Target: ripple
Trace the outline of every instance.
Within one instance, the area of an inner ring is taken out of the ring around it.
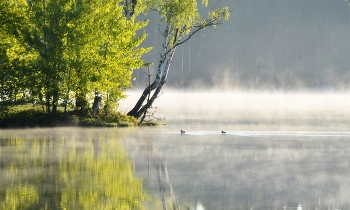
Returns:
[[[343,137],[350,137],[350,132],[344,132],[346,131],[341,132],[337,131],[228,131],[224,134],[221,133],[221,131],[211,131],[201,130],[199,131],[186,131],[185,135],[201,136],[210,135],[227,135],[244,136],[248,137],[269,136],[288,136],[309,137],[334,137],[338,136]],[[168,133],[174,134],[178,134],[181,132],[165,132]]]

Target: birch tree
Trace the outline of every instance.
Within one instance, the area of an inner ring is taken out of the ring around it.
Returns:
[[[216,9],[209,12],[206,18],[202,18],[198,10],[197,0],[151,0],[147,1],[148,11],[158,13],[161,19],[160,26],[161,33],[163,37],[162,48],[155,78],[153,82],[146,87],[133,109],[128,112],[127,115],[139,118],[150,108],[157,97],[158,97],[163,85],[165,84],[176,49],[179,46],[192,38],[194,34],[208,27],[215,27],[229,18],[229,8],[225,7]],[[201,2],[204,6],[208,6],[208,0],[203,0]],[[149,100],[146,99],[150,96]]]

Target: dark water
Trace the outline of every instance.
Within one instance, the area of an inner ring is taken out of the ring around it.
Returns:
[[[336,100],[345,98],[338,96],[323,99],[320,95],[304,97],[310,99],[310,103],[305,101],[293,102],[293,106],[287,106],[291,98],[274,95],[275,107],[253,94],[249,96],[241,96],[242,103],[219,100],[227,112],[220,112],[220,107],[207,94],[202,101],[196,97],[197,104],[180,104],[158,109],[158,115],[167,117],[167,125],[157,127],[94,129],[74,128],[35,129],[0,130],[0,209],[164,209],[165,202],[168,209],[209,209],[330,209],[350,209],[350,146],[349,111]],[[213,101],[212,107],[219,107],[206,112],[204,106]],[[180,95],[177,101],[186,101],[190,99]],[[186,134],[180,134],[181,129],[186,130]],[[281,109],[286,104],[286,111]]]

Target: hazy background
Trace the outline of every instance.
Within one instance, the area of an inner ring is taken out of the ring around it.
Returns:
[[[189,130],[200,130],[219,131],[224,130],[228,131],[257,130],[281,130],[286,131],[290,130],[309,131],[348,131],[350,123],[350,93],[338,91],[324,91],[322,92],[310,91],[305,92],[301,91],[278,91],[274,92],[268,91],[221,91],[215,90],[207,91],[193,90],[181,91],[164,88],[164,93],[155,102],[153,107],[150,111],[154,113],[157,117],[165,118],[166,127],[170,127],[179,132],[180,129]],[[139,89],[125,92],[128,96],[120,105],[119,110],[124,113],[130,110],[134,105],[142,93]]]
[[[349,36],[350,28],[350,3],[345,0],[220,0],[218,6],[228,6],[233,10],[229,20],[215,29],[208,28],[195,36],[188,42],[177,48],[166,86],[176,88],[211,87],[241,89],[276,89],[281,90],[300,89],[343,90],[349,88],[350,46]],[[147,30],[149,35],[143,46],[154,46],[153,50],[144,57],[145,61],[156,63],[151,68],[157,68],[162,37],[158,31],[159,26],[156,20],[157,15],[150,13],[151,20]],[[137,79],[134,83],[136,88],[143,88],[147,83],[147,77],[144,73],[146,69],[135,70],[134,75]],[[212,5],[206,8],[199,4],[199,8],[203,13],[210,9],[215,8],[216,1],[211,1]]]

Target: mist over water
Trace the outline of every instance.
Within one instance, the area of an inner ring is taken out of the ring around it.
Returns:
[[[67,207],[87,209],[94,205],[117,209],[122,205],[121,200],[128,200],[130,205],[142,205],[147,210],[162,209],[162,185],[165,192],[166,201],[170,207],[173,199],[170,193],[170,186],[177,205],[184,209],[206,210],[217,209],[289,209],[293,210],[312,209],[350,209],[350,135],[349,126],[350,107],[349,92],[258,92],[180,91],[164,89],[164,94],[154,102],[157,117],[166,117],[166,125],[151,127],[127,128],[59,128],[0,130],[0,206],[7,210],[12,206],[38,209],[44,206],[54,209],[63,209]],[[135,90],[127,93],[131,96],[121,103],[119,110],[126,112],[132,107],[142,92]],[[186,130],[184,134],[179,133],[181,129]]]
[[[148,165],[166,163],[168,168],[172,185],[180,203],[194,206],[198,203],[205,209],[350,209],[350,203],[348,199],[350,183],[348,179],[350,172],[349,162],[350,158],[349,105],[349,92],[249,92],[185,91],[165,90],[163,95],[155,101],[157,116],[165,117],[167,125],[154,128],[142,128],[129,139],[129,153],[136,162],[136,171],[141,174],[151,191],[156,197],[161,195],[159,191],[156,171],[149,171]],[[129,98],[122,104],[121,109],[128,109],[140,95],[140,91],[132,91]],[[186,130],[186,134],[180,134],[180,129]],[[223,129],[226,133],[222,134]]]
[[[349,51],[349,1],[339,0],[286,1],[254,0],[245,1],[231,0],[218,2],[233,9],[230,20],[213,30],[205,30],[178,48],[174,57],[166,86],[174,89],[164,89],[164,94],[154,102],[157,117],[165,117],[167,125],[154,128],[142,128],[129,139],[129,154],[135,161],[137,173],[141,174],[154,197],[160,198],[161,194],[157,183],[157,173],[147,166],[166,164],[168,169],[171,182],[179,203],[191,209],[334,209],[350,209],[349,195],[350,125],[349,61],[348,57]],[[144,57],[146,61],[154,62],[151,72],[154,78],[159,58],[161,42],[157,24],[147,26],[153,29],[145,44],[155,46],[154,50]],[[132,108],[141,94],[140,90],[129,91],[130,97],[121,103],[120,111],[127,112]],[[149,82],[144,69],[139,69],[132,74],[136,79],[132,85],[142,89]],[[185,130],[184,134],[180,135],[180,130]],[[206,8],[199,8],[202,13]]]
[[[292,92],[270,92],[248,91],[231,91],[197,90],[181,91],[173,90],[164,90],[164,92],[153,104],[156,109],[156,116],[166,118],[166,123],[170,126],[181,125],[183,129],[194,127],[198,129],[202,128],[209,129],[217,129],[222,130],[227,129],[238,130],[247,129],[251,130],[278,129],[288,130],[292,129],[303,130],[347,130],[350,120],[350,92],[304,92],[298,91]],[[126,93],[130,96],[121,103],[120,111],[129,111],[142,93],[139,91],[135,90]]]
[[[229,5],[232,10],[230,19],[213,30],[204,30],[177,48],[163,93],[153,104],[156,117],[165,118],[164,125],[153,127],[123,128],[74,128],[0,129],[0,209],[133,209],[162,210],[165,197],[169,210],[173,202],[182,209],[199,210],[343,210],[350,209],[350,118],[349,65],[350,3],[346,0],[212,0],[209,7],[199,7],[200,13],[205,14],[208,9]],[[155,77],[163,41],[157,15],[149,13],[150,23],[145,30],[148,36],[142,46],[154,49],[143,57],[145,62],[151,63],[151,81]],[[125,93],[130,96],[120,103],[119,111],[126,113],[135,105],[143,90],[135,89]],[[147,69],[138,69],[133,72],[133,86],[143,89],[148,83]]]
[[[201,203],[207,209],[296,209],[300,203],[305,209],[333,209],[338,206],[342,209],[348,209],[350,204],[348,200],[349,190],[349,156],[348,135],[344,137],[320,137],[300,136],[296,137],[288,136],[258,136],[250,137],[225,135],[209,136],[181,136],[174,134],[154,134],[149,134],[149,141],[140,141],[139,134],[132,142],[140,150],[147,146],[153,149],[147,152],[141,153],[136,149],[131,149],[130,154],[136,160],[136,170],[142,175],[155,197],[160,196],[158,188],[156,172],[152,170],[148,177],[147,172],[147,158],[142,157],[152,157],[150,164],[158,163],[157,157],[162,157],[168,168],[173,188],[180,203]]]

